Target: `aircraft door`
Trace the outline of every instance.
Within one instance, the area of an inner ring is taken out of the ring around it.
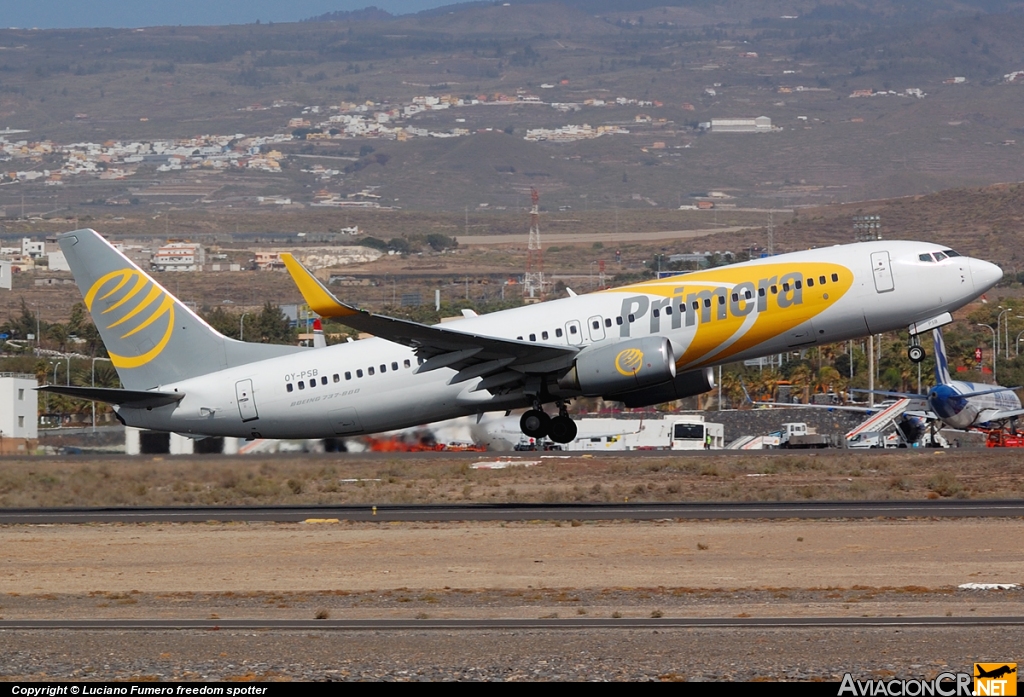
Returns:
[[[593,316],[588,319],[588,326],[591,342],[598,342],[605,339],[605,329],[603,324],[603,320],[601,316]]]
[[[888,252],[884,251],[871,253],[871,259],[875,286],[878,293],[882,293],[889,292],[894,290],[894,283],[890,263],[890,258]]]
[[[565,329],[568,343],[572,345],[580,345],[583,341],[583,335],[581,329],[581,323],[577,320],[571,320],[565,324]]]
[[[242,422],[247,422],[259,419],[254,397],[253,392],[252,380],[247,379],[236,382],[236,398]]]

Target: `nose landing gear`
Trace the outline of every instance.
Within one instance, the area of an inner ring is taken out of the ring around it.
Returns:
[[[913,335],[910,340],[910,345],[907,352],[908,357],[912,363],[920,363],[925,359],[926,353],[924,349],[920,344],[920,340],[919,335]]]

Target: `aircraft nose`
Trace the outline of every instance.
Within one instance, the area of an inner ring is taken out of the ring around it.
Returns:
[[[996,285],[1001,279],[1003,275],[1002,269],[994,264],[979,259],[971,258],[970,263],[970,269],[976,292],[984,292]]]

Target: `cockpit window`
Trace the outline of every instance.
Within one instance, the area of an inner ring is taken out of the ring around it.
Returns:
[[[951,249],[947,249],[942,251],[948,257],[957,257],[961,256],[959,253]]]
[[[937,252],[932,256],[934,256],[936,261],[942,261],[942,260],[947,258],[947,255],[942,252]]]
[[[933,260],[931,254],[927,253],[922,253],[924,254],[919,254],[919,260],[923,262],[933,262]]]

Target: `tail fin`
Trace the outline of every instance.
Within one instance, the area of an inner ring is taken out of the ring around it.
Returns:
[[[933,330],[933,335],[936,365],[935,370],[936,385],[940,385],[949,384],[952,380],[949,370],[947,356],[941,329],[937,328]]]
[[[246,343],[227,338],[215,330],[93,230],[84,229],[59,235],[58,241],[123,385],[130,390],[142,390],[301,350],[297,347]]]

